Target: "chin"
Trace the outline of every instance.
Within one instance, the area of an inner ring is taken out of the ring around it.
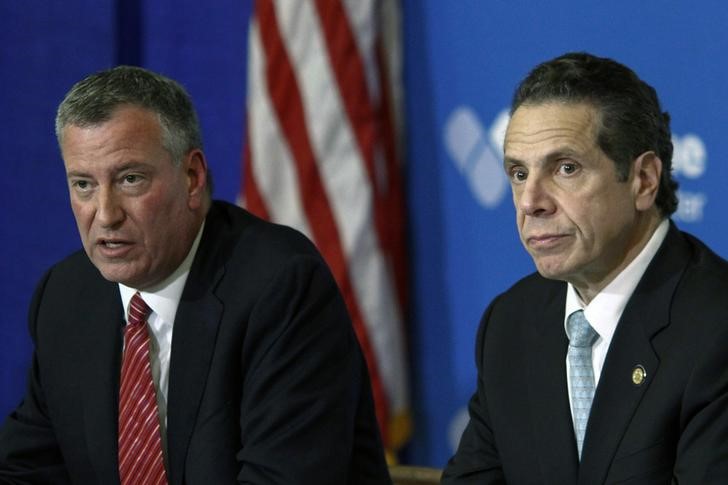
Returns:
[[[135,280],[134,275],[130,275],[127,271],[119,270],[122,268],[114,267],[108,267],[111,265],[105,264],[100,265],[96,265],[103,278],[111,282],[115,283],[119,283],[123,284],[127,286],[134,287]]]
[[[551,273],[540,271],[538,271],[541,276],[547,279],[554,280],[564,281],[564,278],[559,274],[555,273]]]
[[[115,283],[119,283],[128,286],[132,287],[134,286],[127,278],[118,275],[112,272],[107,272],[101,271],[101,275],[108,281]]]
[[[549,279],[556,280],[560,280],[564,281],[566,276],[566,272],[560,267],[554,267],[554,265],[542,264],[537,263],[536,268],[539,274],[543,277]]]

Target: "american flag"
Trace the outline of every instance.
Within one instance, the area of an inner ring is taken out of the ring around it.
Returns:
[[[258,216],[299,229],[315,242],[332,270],[346,302],[368,364],[378,418],[385,444],[392,451],[400,447],[410,435],[409,395],[403,323],[406,300],[406,267],[404,209],[399,148],[401,117],[399,18],[398,0],[257,0],[249,29],[247,105],[247,139],[243,159],[241,203]]]

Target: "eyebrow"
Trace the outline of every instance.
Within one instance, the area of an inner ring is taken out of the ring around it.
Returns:
[[[545,164],[561,158],[581,158],[578,152],[571,148],[567,147],[558,147],[550,152],[544,157],[539,160],[538,164]],[[504,168],[513,165],[524,165],[525,162],[517,158],[504,156],[503,163]]]
[[[130,162],[126,162],[117,167],[112,170],[113,174],[117,174],[125,171],[130,170],[148,167],[151,165],[145,162],[131,161]],[[92,177],[86,172],[74,170],[66,173],[67,178],[76,177]]]
[[[88,176],[85,172],[77,171],[69,171],[71,172],[67,172],[66,175],[67,179],[77,177],[88,177]]]

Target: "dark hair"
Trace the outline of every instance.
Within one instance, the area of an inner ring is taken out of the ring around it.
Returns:
[[[611,59],[597,57],[587,53],[568,53],[536,66],[519,85],[514,95],[511,107],[511,115],[521,104],[531,105],[554,101],[592,104],[599,112],[597,143],[603,152],[615,162],[619,178],[626,181],[633,161],[645,151],[654,151],[662,162],[662,172],[655,204],[664,216],[668,216],[676,210],[678,202],[676,195],[678,184],[672,177],[672,145],[669,114],[662,111],[656,92],[652,87],[643,81],[629,68]]]
[[[55,123],[55,131],[59,146],[62,142],[64,128],[68,125],[84,127],[99,124],[109,120],[117,108],[126,105],[138,106],[157,114],[162,132],[162,144],[172,157],[173,161],[177,166],[188,152],[193,149],[202,149],[202,139],[198,118],[189,95],[181,85],[173,80],[143,68],[132,66],[119,66],[90,75],[75,84],[66,95],[58,108]],[[212,178],[208,170],[207,192],[212,193]]]

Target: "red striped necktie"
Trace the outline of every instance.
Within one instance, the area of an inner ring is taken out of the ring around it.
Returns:
[[[167,480],[162,451],[159,416],[149,357],[149,336],[146,322],[151,311],[137,291],[131,299],[128,318],[124,337],[125,343],[121,373],[119,415],[119,472],[122,485],[157,484],[167,484]]]

